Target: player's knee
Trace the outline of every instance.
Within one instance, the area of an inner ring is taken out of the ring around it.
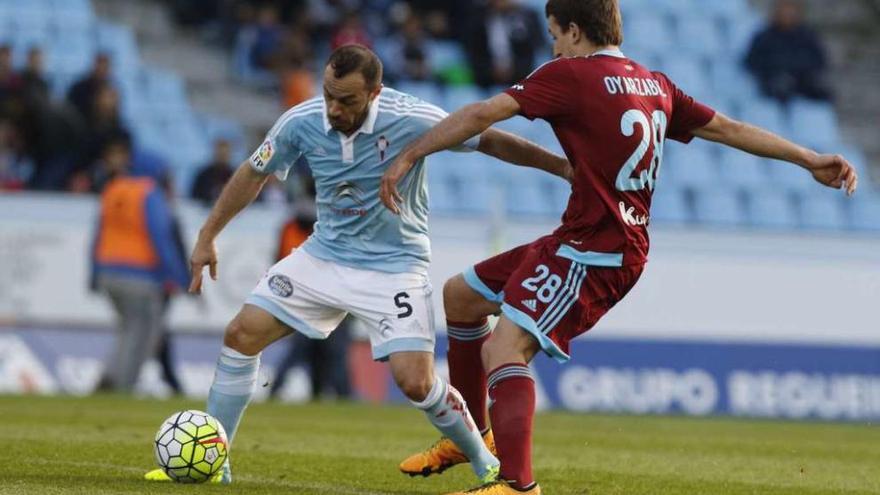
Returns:
[[[246,355],[255,355],[262,351],[266,344],[266,338],[265,333],[252,325],[248,325],[236,316],[227,326],[224,337],[224,345]]]
[[[402,376],[396,378],[397,385],[403,394],[410,400],[416,402],[421,402],[425,400],[429,394],[433,386],[432,377],[424,376]]]

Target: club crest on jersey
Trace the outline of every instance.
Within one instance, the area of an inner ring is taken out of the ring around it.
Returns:
[[[390,141],[382,134],[378,139],[376,143],[376,147],[379,154],[380,162],[384,161],[385,159],[386,152],[390,145]]]

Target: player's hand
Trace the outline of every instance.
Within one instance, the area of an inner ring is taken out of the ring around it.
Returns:
[[[810,164],[809,169],[816,181],[828,187],[845,190],[847,195],[850,196],[856,191],[858,183],[858,176],[853,166],[840,155],[820,155]]]
[[[209,273],[212,280],[217,280],[217,255],[215,246],[213,240],[202,239],[201,236],[194,246],[190,261],[191,265],[192,278],[189,290],[191,294],[201,294],[203,270],[206,265],[209,267]]]
[[[397,188],[399,182],[411,169],[414,165],[415,161],[407,157],[406,154],[401,154],[385,172],[381,180],[380,189],[380,198],[385,206],[395,214],[400,214],[400,210],[398,204],[402,203],[403,199]]]

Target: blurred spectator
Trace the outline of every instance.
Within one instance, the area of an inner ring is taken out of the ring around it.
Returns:
[[[22,90],[27,101],[49,101],[49,86],[44,73],[44,59],[42,50],[37,47],[33,47],[28,50],[26,66],[21,74]]]
[[[2,118],[0,121],[0,191],[7,190],[19,190],[24,188],[27,177],[31,172],[32,165],[27,158],[22,155],[21,148],[20,137],[16,129],[8,119]]]
[[[394,75],[401,79],[423,81],[431,79],[432,75],[428,59],[427,39],[420,19],[415,15],[409,15],[402,25],[399,40],[401,53],[399,59],[403,66],[399,68],[399,73]]]
[[[291,338],[289,350],[278,367],[275,380],[271,388],[271,396],[276,397],[285,384],[287,373],[290,369],[304,363],[308,369],[311,383],[311,400],[318,400],[328,391],[332,391],[339,398],[348,398],[351,394],[348,366],[349,326],[351,320],[347,318],[326,340],[311,339],[296,331]],[[311,235],[316,219],[316,211],[313,195],[295,203],[291,218],[283,225],[279,238],[279,243],[276,260],[283,259],[304,242]]]
[[[127,172],[131,165],[131,142],[129,136],[120,134],[115,136],[110,136],[103,144],[97,159],[86,171],[79,172],[72,177],[70,188],[71,192],[88,192],[99,193],[104,190],[107,184],[115,178]]]
[[[119,140],[108,144],[104,154],[108,181],[102,193],[98,225],[93,244],[91,289],[106,293],[118,316],[117,346],[108,361],[99,389],[121,392],[132,392],[145,359],[159,352],[164,328],[164,318],[170,295],[184,289],[189,285],[189,275],[168,197],[161,185],[170,183],[167,177],[153,175],[163,171],[155,169],[148,169],[153,176],[136,176],[130,173],[130,149],[125,141]]]
[[[131,141],[131,134],[123,124],[120,116],[119,103],[119,92],[107,83],[97,87],[92,102],[93,106],[86,116],[86,135],[84,141],[84,153],[78,170],[90,167],[98,158],[109,141],[123,139]]]
[[[228,180],[232,177],[234,170],[231,160],[231,146],[228,140],[218,139],[214,145],[214,151],[211,161],[200,169],[192,185],[190,197],[203,203],[208,206],[213,205]]]
[[[251,62],[253,66],[264,69],[272,69],[277,66],[278,58],[281,48],[284,33],[281,25],[279,22],[279,14],[277,9],[274,5],[268,4],[260,7],[257,18],[257,23],[253,26],[254,32],[254,40],[251,50]]]
[[[514,0],[489,0],[486,8],[469,17],[472,23],[465,37],[470,62],[477,84],[486,87],[497,85],[510,85],[524,78],[533,70],[536,50],[541,49],[544,45],[541,22],[535,11],[521,6]]]
[[[372,40],[367,31],[362,24],[360,16],[356,11],[351,11],[346,14],[341,23],[332,36],[331,41],[331,50],[334,50],[342,46],[354,44],[361,45],[369,48],[372,47]]]
[[[99,90],[111,83],[111,64],[109,55],[105,53],[100,53],[95,57],[92,70],[89,74],[72,85],[67,96],[68,100],[84,118],[89,118],[94,106],[94,101]]]
[[[826,77],[827,62],[825,53],[818,35],[803,22],[803,12],[799,3],[792,0],[778,0],[775,4],[770,24],[753,38],[746,60],[747,67],[758,80],[764,94],[785,102],[796,95],[812,99],[825,100],[832,98]]]
[[[5,116],[10,116],[15,110],[11,108],[19,94],[21,87],[21,79],[15,71],[12,64],[12,48],[8,45],[2,45],[0,48],[0,111]]]

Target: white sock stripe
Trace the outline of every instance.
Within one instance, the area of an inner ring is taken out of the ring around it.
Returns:
[[[500,381],[513,377],[523,377],[528,378],[534,381],[531,371],[527,366],[510,366],[492,373],[488,378],[488,388],[492,387]]]
[[[446,394],[446,382],[438,376],[435,375],[434,383],[428,394],[422,402],[418,402],[410,400],[410,403],[417,408],[424,410],[429,409],[438,403]]]
[[[581,273],[567,302],[564,307],[560,307],[560,311],[557,312],[553,319],[545,323],[544,327],[539,327],[539,331],[546,333],[553,329],[554,327],[565,315],[576,302],[579,292],[587,273],[586,267],[582,267]]]
[[[456,340],[463,341],[470,341],[477,340],[491,333],[491,328],[488,323],[485,325],[476,329],[463,329],[452,327],[447,327],[447,336]]]
[[[539,328],[544,323],[551,312],[553,312],[558,305],[560,300],[564,298],[569,290],[572,280],[577,268],[577,263],[572,262],[564,284],[557,293],[552,301],[536,323]]]

